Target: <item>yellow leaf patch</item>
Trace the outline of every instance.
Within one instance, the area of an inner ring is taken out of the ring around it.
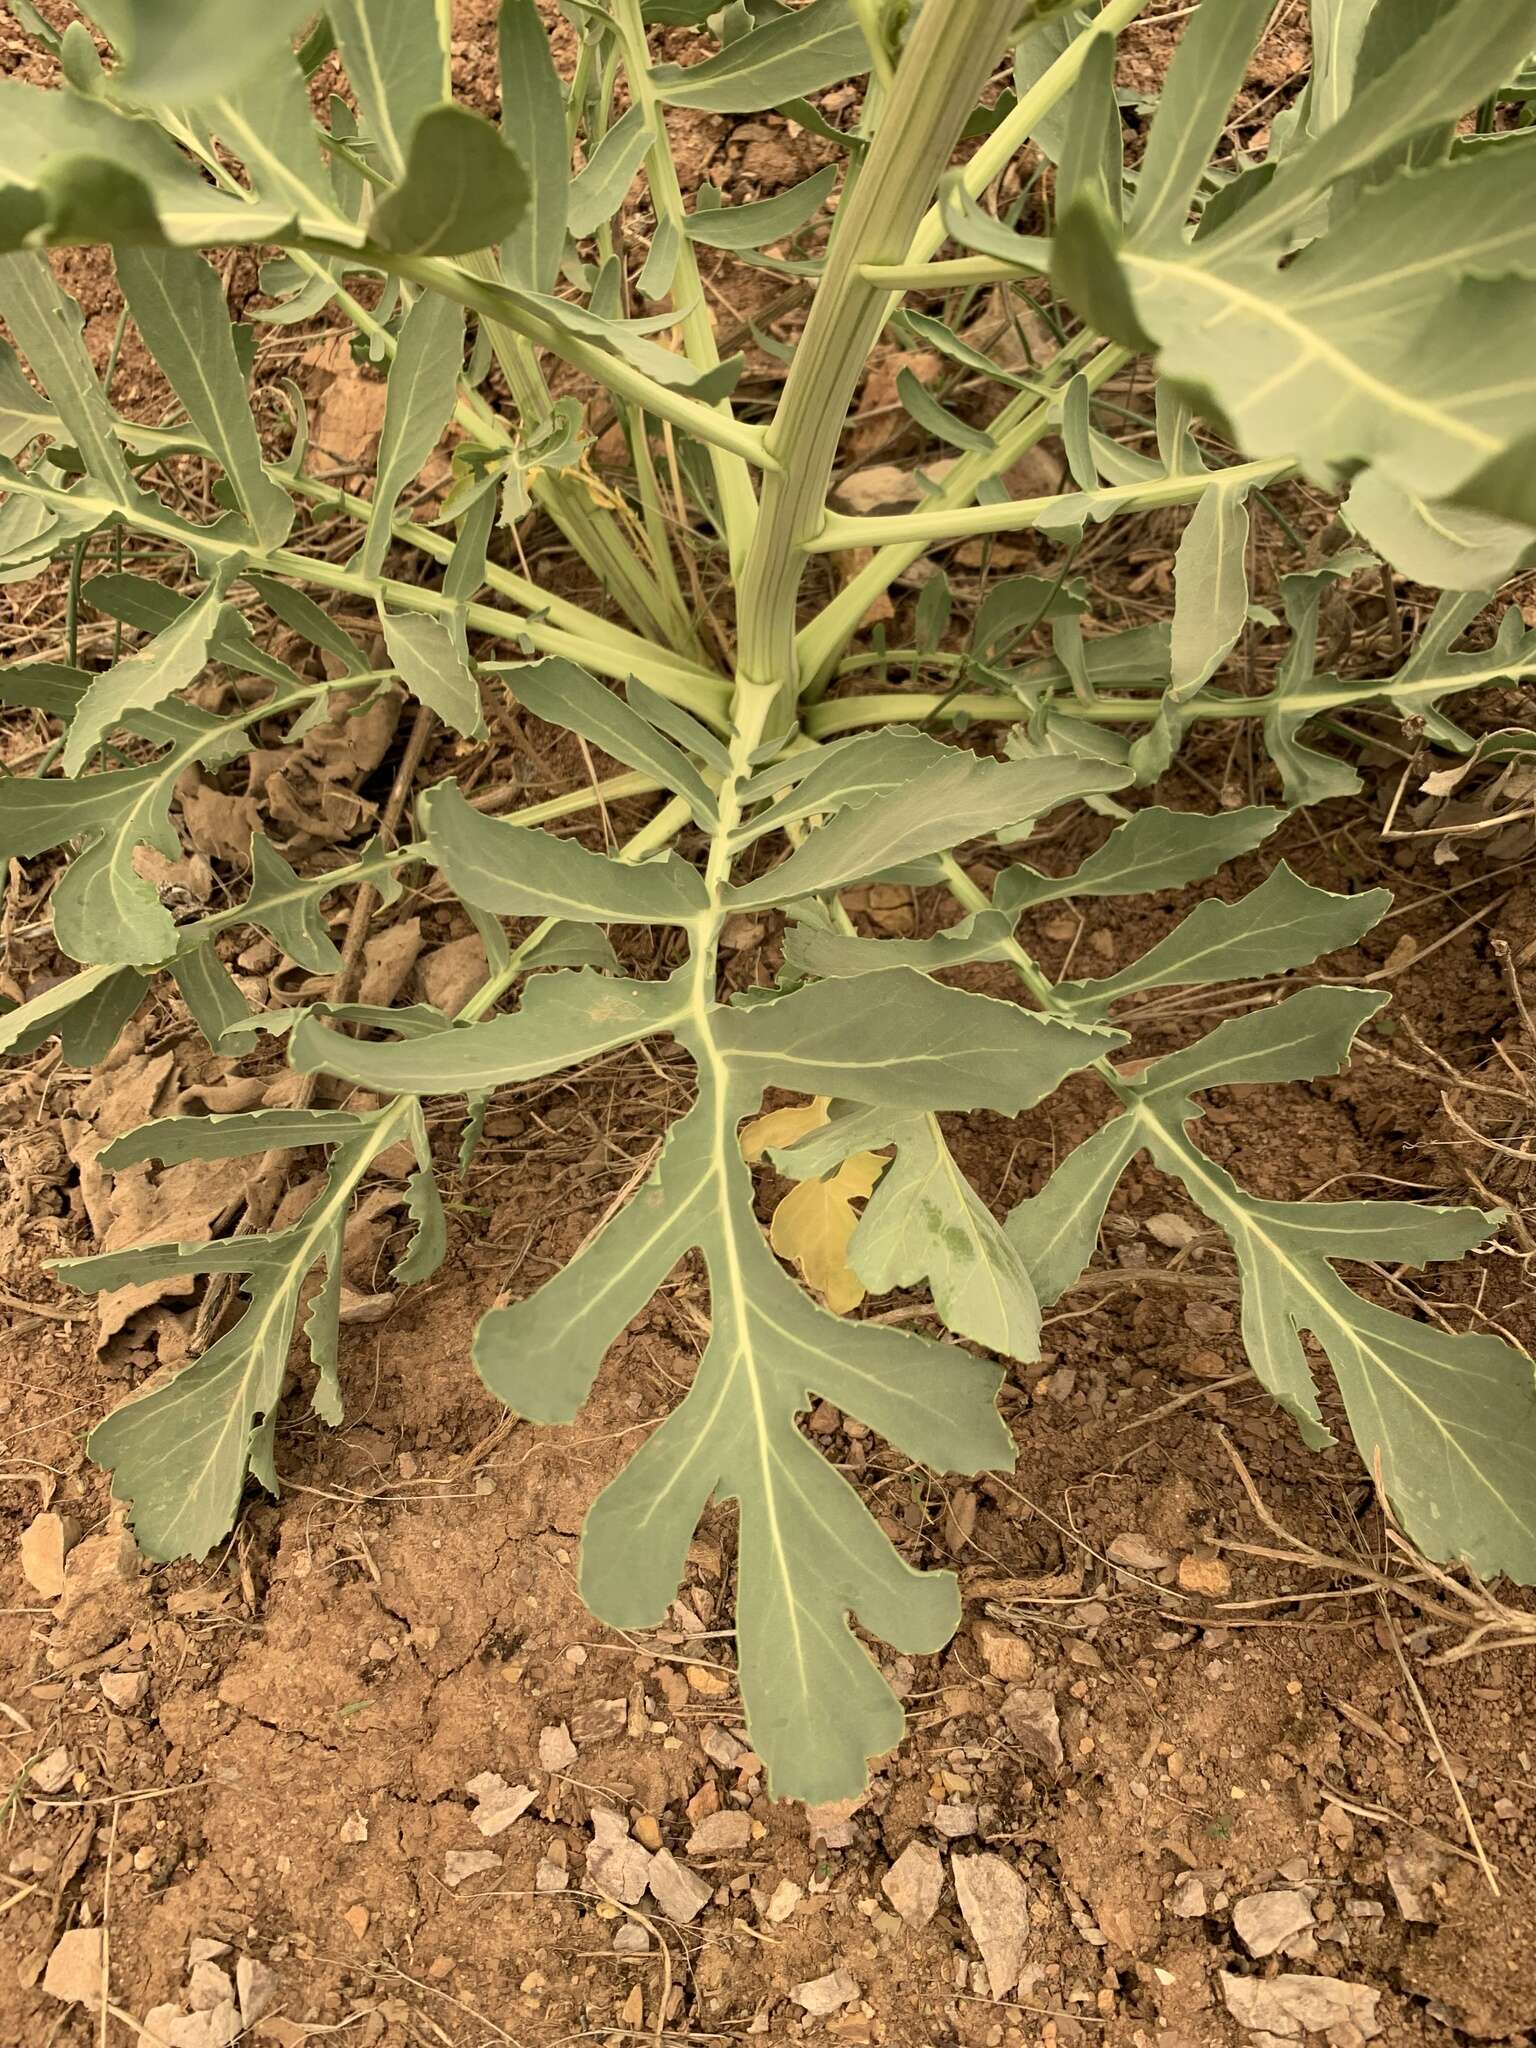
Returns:
[[[866,1290],[847,1263],[848,1246],[860,1216],[851,1203],[869,1197],[889,1161],[881,1155],[863,1151],[849,1156],[830,1177],[801,1181],[777,1204],[768,1233],[774,1252],[796,1266],[804,1280],[835,1314],[848,1314],[864,1300]],[[829,1098],[819,1097],[807,1103],[771,1112],[744,1127],[740,1140],[745,1160],[759,1163],[770,1149],[787,1146],[829,1121]]]

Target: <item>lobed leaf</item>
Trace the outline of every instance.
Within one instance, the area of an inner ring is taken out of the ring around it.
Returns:
[[[455,892],[478,907],[502,915],[569,918],[578,922],[690,923],[709,903],[698,873],[673,854],[643,864],[627,865],[536,828],[522,827],[475,812],[452,782],[439,784],[420,800],[422,830],[436,863]]]
[[[159,1245],[60,1262],[53,1268],[66,1282],[89,1292],[167,1274],[240,1273],[246,1277],[247,1308],[204,1354],[165,1383],[134,1394],[92,1429],[86,1446],[93,1460],[113,1471],[115,1495],[129,1504],[138,1544],[151,1558],[202,1557],[222,1540],[233,1522],[248,1473],[276,1494],[272,1435],[309,1274],[321,1262],[329,1275],[309,1314],[308,1335],[320,1376],[311,1404],[330,1422],[342,1419],[335,1375],[342,1239],[353,1196],[365,1173],[389,1146],[410,1133],[414,1105],[393,1105],[362,1118],[296,1119],[291,1109],[226,1119],[180,1119],[144,1127],[116,1143],[119,1164],[138,1158],[242,1156],[266,1147],[264,1132],[276,1143],[327,1143],[334,1147],[323,1187],[296,1223],[286,1230],[189,1245]],[[227,1128],[233,1151],[214,1152],[219,1124]]]
[[[1227,863],[1256,848],[1278,828],[1287,814],[1282,810],[1260,806],[1209,815],[1173,811],[1149,805],[1115,828],[1101,847],[1067,877],[1050,877],[1022,864],[1003,871],[994,888],[994,907],[1011,914],[1060,898],[1136,895],[1171,889],[1216,873]]]
[[[1124,786],[1124,773],[1096,763],[1065,759],[1000,762],[940,749],[942,756],[903,784],[897,793],[840,809],[782,863],[758,881],[733,887],[728,899],[733,909],[746,909],[839,886],[1001,828],[1014,827],[1078,796]]]

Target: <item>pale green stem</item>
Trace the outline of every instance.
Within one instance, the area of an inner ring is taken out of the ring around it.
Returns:
[[[805,546],[812,553],[866,546],[913,543],[923,546],[1033,528],[1045,518],[1070,518],[1079,508],[1097,524],[1101,518],[1194,502],[1215,486],[1261,488],[1295,473],[1296,464],[1288,459],[1244,464],[1214,471],[1200,471],[1075,494],[1044,496],[992,504],[858,518],[830,512],[820,533]]]
[[[806,681],[806,698],[814,701],[834,675],[838,659],[855,634],[870,605],[926,550],[924,541],[880,545],[874,556],[799,634],[797,649],[799,668]],[[1020,392],[991,425],[995,448],[961,455],[928,505],[935,511],[969,505],[982,482],[1005,473],[1059,424],[1059,397],[1041,399],[1031,392]],[[1082,371],[1091,392],[1098,389],[1131,359],[1130,352],[1115,345],[1103,348]],[[1052,374],[1064,382],[1082,354],[1096,339],[1086,333],[1069,342],[1052,363]]]
[[[1110,0],[1101,13],[1067,47],[988,136],[983,139],[960,173],[965,190],[977,198],[1009,165],[1032,136],[1038,121],[1056,106],[1077,81],[1096,39],[1115,36],[1150,5],[1150,0]],[[926,212],[903,255],[904,264],[925,264],[948,237],[938,205]]]
[[[851,7],[862,33],[870,59],[872,76],[884,91],[889,91],[895,75],[884,30],[882,0],[851,0]]]
[[[401,256],[370,249],[364,259],[435,289],[555,354],[617,394],[686,430],[706,445],[726,449],[759,468],[776,469],[776,460],[767,450],[762,429],[723,417],[714,407],[657,381],[618,356],[560,326],[557,314],[544,315],[523,302],[522,296],[488,279],[478,278],[446,259]]]
[[[1275,714],[1304,719],[1376,703],[1404,718],[1423,713],[1442,697],[1480,689],[1512,678],[1511,664],[1494,660],[1474,670],[1417,674],[1400,681],[1393,678],[1364,678],[1356,682],[1321,680],[1305,688],[1250,697],[1236,697],[1207,687],[1180,706],[1180,717],[1231,720],[1263,719]],[[956,695],[903,691],[844,696],[807,707],[803,721],[806,734],[821,741],[855,729],[891,723],[920,723],[940,712],[977,721],[1017,722],[1029,710],[1029,702],[995,694],[969,693]],[[1090,701],[1072,699],[1069,712],[1074,722],[1112,725],[1152,723],[1158,709],[1158,694],[1137,698],[1097,696]]]
[[[865,264],[860,273],[865,281],[883,290],[895,292],[948,290],[952,288],[1012,281],[1024,273],[1019,265],[983,254],[923,263]]]
[[[722,683],[698,671],[681,669],[663,653],[635,653],[558,629],[536,617],[522,618],[475,602],[463,608],[441,592],[390,578],[377,578],[285,548],[262,550],[208,528],[190,529],[170,515],[157,516],[149,501],[128,507],[113,499],[96,497],[82,483],[69,493],[72,506],[97,510],[102,520],[127,516],[136,529],[197,554],[201,560],[239,558],[242,566],[267,569],[278,575],[375,600],[386,598],[402,608],[450,618],[461,611],[469,627],[500,640],[527,641],[540,653],[564,655],[601,674],[623,679],[632,674],[718,729],[726,729]],[[50,499],[58,494],[49,486],[20,473],[6,484],[10,492]]]
[[[838,210],[820,283],[765,442],[776,466],[764,479],[757,528],[739,580],[738,679],[748,689],[773,691],[778,706],[772,728],[780,737],[791,722],[800,679],[795,646],[795,606],[804,564],[803,545],[819,528],[847,409],[891,305],[891,296],[867,284],[858,273],[864,263],[894,260],[908,250],[927,196],[936,186],[1016,12],[1016,0],[928,0],[902,56],[879,130],[852,191]]]
[[[613,649],[611,661],[643,662],[654,671],[659,663],[711,685],[722,702],[729,686],[713,669],[680,655],[670,656],[619,624],[599,617],[577,604],[546,591],[531,580],[488,560],[484,567],[485,584],[561,630]],[[391,521],[395,536],[445,564],[452,560],[458,544],[445,534],[399,515]],[[296,492],[320,504],[334,502],[356,516],[367,518],[368,501],[307,478],[294,478],[279,471],[280,480]],[[630,671],[612,666],[605,672],[623,674]]]
[[[661,486],[643,415],[628,408],[632,422],[631,450],[635,466],[637,487],[647,538],[658,575],[678,609],[686,614],[686,605],[677,569],[677,563],[667,522]]]
[[[635,623],[685,651],[698,651],[685,611],[669,615],[659,593],[600,507],[594,505],[580,479],[573,485],[557,472],[536,477],[531,494]],[[542,420],[549,415],[549,396],[531,348],[521,337],[511,336],[512,347],[495,349],[522,416]],[[469,433],[499,447],[513,447],[513,437],[483,397],[461,380],[453,418]],[[165,124],[205,167],[224,193],[252,204],[255,196],[235,180],[187,123],[168,113]],[[392,358],[396,345],[395,337],[334,278],[334,295],[349,319]],[[287,246],[297,264],[311,275],[332,278],[325,264],[299,241]],[[220,106],[232,132],[250,148],[257,140],[225,101]],[[300,185],[294,188],[295,205],[301,213],[310,195]],[[267,170],[285,182],[287,175],[279,160],[268,159]],[[501,329],[486,321],[494,347]],[[338,244],[342,257],[356,257],[357,252]],[[360,161],[362,172],[376,181],[377,173]],[[321,131],[327,147],[336,145]],[[337,216],[338,231],[348,225]]]
[[[651,575],[620,529],[610,509],[594,501],[586,481],[579,475],[541,471],[531,480],[531,495],[636,624],[646,627],[658,639],[693,658],[702,652],[685,607],[672,601],[664,582]],[[479,315],[523,422],[541,424],[550,417],[552,401],[532,345],[500,318],[493,318],[482,311]],[[499,283],[497,257],[489,252],[468,262],[493,285]]]
[[[565,631],[606,644],[634,658],[654,660],[660,658],[654,645],[620,625],[542,588],[512,571],[490,562],[486,563],[484,583]],[[191,449],[215,459],[207,443],[184,428],[150,428],[114,415],[112,425],[121,439],[138,453],[179,452]],[[330,484],[280,468],[269,468],[267,473],[290,492],[314,503],[337,507],[364,521],[371,510],[370,501]],[[458,545],[452,539],[397,513],[390,523],[394,536],[446,563],[452,559]],[[707,666],[682,663],[701,678],[714,675]]]
[[[658,224],[669,221],[678,233],[679,249],[672,298],[679,310],[679,327],[686,355],[701,369],[715,368],[720,360],[694,248],[685,231],[686,211],[670,147],[664,111],[651,83],[647,37],[639,0],[612,0],[613,14],[623,46],[626,73],[633,102],[643,108],[653,139],[646,160],[650,195]],[[758,512],[749,469],[741,458],[718,446],[709,450],[733,575],[739,572]],[[729,401],[722,398],[714,409],[725,419],[733,418]]]

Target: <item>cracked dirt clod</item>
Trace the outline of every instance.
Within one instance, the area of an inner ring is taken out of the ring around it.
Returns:
[[[953,1856],[951,1867],[960,1909],[985,1964],[991,1995],[997,1999],[1007,1998],[1019,1981],[1030,1927],[1027,1889],[1014,1868],[1000,1856],[989,1852],[970,1856]]]
[[[483,1837],[494,1838],[510,1826],[532,1805],[537,1796],[534,1788],[526,1785],[511,1786],[497,1773],[486,1770],[467,1782],[465,1789],[477,1803],[470,1816],[474,1826]]]
[[[280,1986],[276,1972],[267,1964],[256,1958],[241,1955],[236,1964],[235,1979],[242,2024],[250,2029],[269,2012],[279,1996]]]
[[[648,1883],[652,1897],[667,1918],[684,1923],[692,1921],[712,1897],[712,1887],[696,1874],[678,1862],[663,1846],[652,1854]]]
[[[47,1794],[58,1794],[69,1784],[74,1766],[68,1748],[60,1746],[38,1760],[28,1774],[30,1783],[37,1791]]]
[[[1435,1923],[1440,1916],[1433,1888],[1445,1875],[1446,1859],[1432,1852],[1422,1853],[1409,1850],[1390,1852],[1386,1859],[1386,1875],[1399,1911],[1406,1922]]]
[[[51,1511],[36,1516],[20,1536],[18,1547],[18,1560],[22,1574],[32,1588],[44,1598],[55,1599],[64,1593],[66,1556],[79,1534],[77,1525],[68,1518]]]
[[[43,1990],[63,2003],[84,2005],[93,2011],[100,2006],[102,1986],[102,1930],[98,1928],[77,1928],[64,1933],[50,1954],[43,1980]]]
[[[1382,2032],[1375,2015],[1381,1992],[1367,1986],[1316,1976],[1291,1973],[1268,1979],[1240,1977],[1226,1971],[1217,1978],[1228,2011],[1240,2027],[1290,2040],[1351,2023],[1368,2041]]]
[[[578,1752],[567,1725],[562,1723],[542,1730],[537,1740],[540,1766],[553,1775],[566,1770],[577,1761]]]
[[[1312,1908],[1305,1896],[1298,1891],[1284,1890],[1255,1894],[1238,1901],[1232,1912],[1233,1926],[1251,1955],[1257,1959],[1267,1957],[1314,1923]]]
[[[915,1840],[908,1843],[892,1866],[881,1879],[881,1887],[908,1927],[919,1928],[927,1925],[937,1910],[943,1889],[943,1867],[940,1852],[933,1846]]]
[[[748,1814],[736,1809],[726,1809],[704,1818],[693,1831],[687,1844],[687,1853],[691,1856],[708,1856],[741,1852],[747,1848],[751,1839],[751,1822]]]
[[[1016,1688],[1009,1691],[1003,1700],[1002,1715],[1005,1725],[1021,1749],[1052,1770],[1061,1770],[1065,1760],[1055,1699],[1050,1690],[1038,1688]]]
[[[826,2017],[859,1997],[859,1984],[845,1968],[839,1968],[818,1979],[805,1981],[794,1987],[790,1993],[791,2000],[813,2017]]]
[[[593,1841],[586,1851],[587,1873],[594,1887],[626,1905],[637,1905],[649,1885],[653,1858],[640,1843],[632,1839],[622,1816],[608,1808],[594,1808],[591,1815]]]

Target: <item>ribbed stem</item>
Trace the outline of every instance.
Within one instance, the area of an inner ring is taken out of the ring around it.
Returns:
[[[901,58],[876,137],[857,181],[838,213],[821,281],[765,444],[775,466],[765,474],[757,525],[739,584],[739,689],[772,689],[779,699],[769,732],[786,728],[799,687],[795,649],[796,598],[804,565],[803,544],[818,531],[848,406],[891,305],[891,295],[860,276],[861,266],[905,258],[933,192],[1018,12],[1017,0],[929,0]]]

